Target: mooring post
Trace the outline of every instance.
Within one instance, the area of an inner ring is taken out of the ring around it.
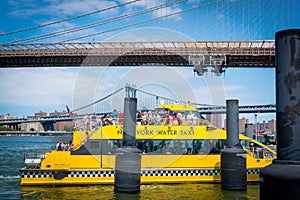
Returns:
[[[275,35],[275,54],[276,76],[276,105],[277,149],[277,159],[273,160],[272,164],[262,169],[260,175],[260,197],[262,200],[271,199],[300,199],[300,116],[300,29],[291,29],[277,32]]]
[[[238,104],[238,100],[226,100],[226,113],[227,135],[227,144],[225,149],[221,151],[221,181],[222,189],[229,190],[247,190],[246,165],[246,153],[243,149],[240,143],[239,138],[239,125]]]
[[[114,189],[117,192],[136,193],[140,191],[140,186],[141,164],[141,152],[135,145],[136,123],[137,99],[135,96],[135,91],[126,91],[127,95],[132,97],[125,97],[124,102],[124,115],[123,136],[122,147],[116,150],[115,176]],[[133,88],[129,88],[129,90],[134,90]]]
[[[249,123],[246,123],[245,126],[245,136],[250,138],[253,139],[253,124]],[[250,145],[249,141],[246,141],[246,145],[249,149]]]

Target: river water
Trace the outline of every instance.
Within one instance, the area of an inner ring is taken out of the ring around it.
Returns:
[[[139,194],[124,194],[114,193],[114,185],[96,186],[82,186],[78,187],[73,186],[63,187],[36,187],[20,186],[20,174],[19,169],[23,167],[24,151],[29,152],[39,151],[44,152],[54,149],[56,143],[59,139],[63,139],[63,141],[69,141],[71,138],[45,137],[0,137],[0,200],[5,199],[34,199],[65,200],[63,199],[71,200],[82,199],[86,200],[91,199],[108,200],[112,199],[117,200],[127,199],[125,200],[155,200],[184,199],[188,200],[192,199],[219,200],[225,199],[232,200],[248,199],[255,200],[259,199],[259,185],[247,185],[247,191],[225,191],[221,189],[221,184],[200,184],[196,183],[182,184],[163,184],[141,185],[141,190]]]

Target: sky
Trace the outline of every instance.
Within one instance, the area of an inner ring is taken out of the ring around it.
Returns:
[[[13,42],[36,43],[73,42],[160,41],[237,41],[274,40],[275,33],[280,30],[300,27],[300,2],[296,0],[190,0],[155,0],[151,1],[141,0],[130,4],[131,0],[71,0],[1,0],[0,5],[0,44]],[[207,104],[225,105],[227,99],[239,99],[239,105],[275,104],[275,69],[260,69],[230,68],[221,76],[215,76],[211,72],[201,77],[194,75],[192,68],[168,67],[156,67],[146,68],[142,66],[134,68],[126,67],[87,67],[24,68],[0,68],[0,115],[9,114],[16,117],[29,116],[40,111],[49,112],[65,110],[65,106],[75,109],[93,102],[130,83],[145,91],[186,101],[190,101]],[[122,109],[124,93],[114,97],[101,105],[93,106],[81,112],[99,112],[103,109]],[[258,121],[269,120],[276,117],[272,114],[258,114]],[[249,118],[254,124],[254,114],[239,116]],[[70,33],[52,37],[53,33],[57,35],[63,31]],[[84,26],[91,26],[78,31],[72,31]],[[147,104],[147,100],[138,105]],[[95,14],[84,15],[91,12]],[[164,6],[168,3],[173,5]]]

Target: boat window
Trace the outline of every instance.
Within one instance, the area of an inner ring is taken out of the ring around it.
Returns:
[[[189,154],[219,154],[222,148],[223,149],[224,148],[224,144],[223,140],[137,140],[136,142],[137,148],[141,150],[143,154],[172,154],[176,155]]]
[[[149,140],[137,140],[136,143],[137,148],[144,154],[149,153]]]
[[[163,148],[165,144],[164,140],[152,140],[150,144],[152,150],[151,153],[156,154],[162,154],[163,152]]]
[[[174,140],[166,140],[165,143],[165,145],[163,149],[163,153],[166,154],[176,154],[176,151],[174,147]]]
[[[224,141],[220,140],[194,140],[194,154],[219,154],[222,148],[223,149],[224,147]]]

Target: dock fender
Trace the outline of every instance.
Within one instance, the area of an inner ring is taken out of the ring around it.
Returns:
[[[59,180],[63,179],[63,178],[68,176],[68,171],[60,170],[58,171],[54,171],[54,179]]]

